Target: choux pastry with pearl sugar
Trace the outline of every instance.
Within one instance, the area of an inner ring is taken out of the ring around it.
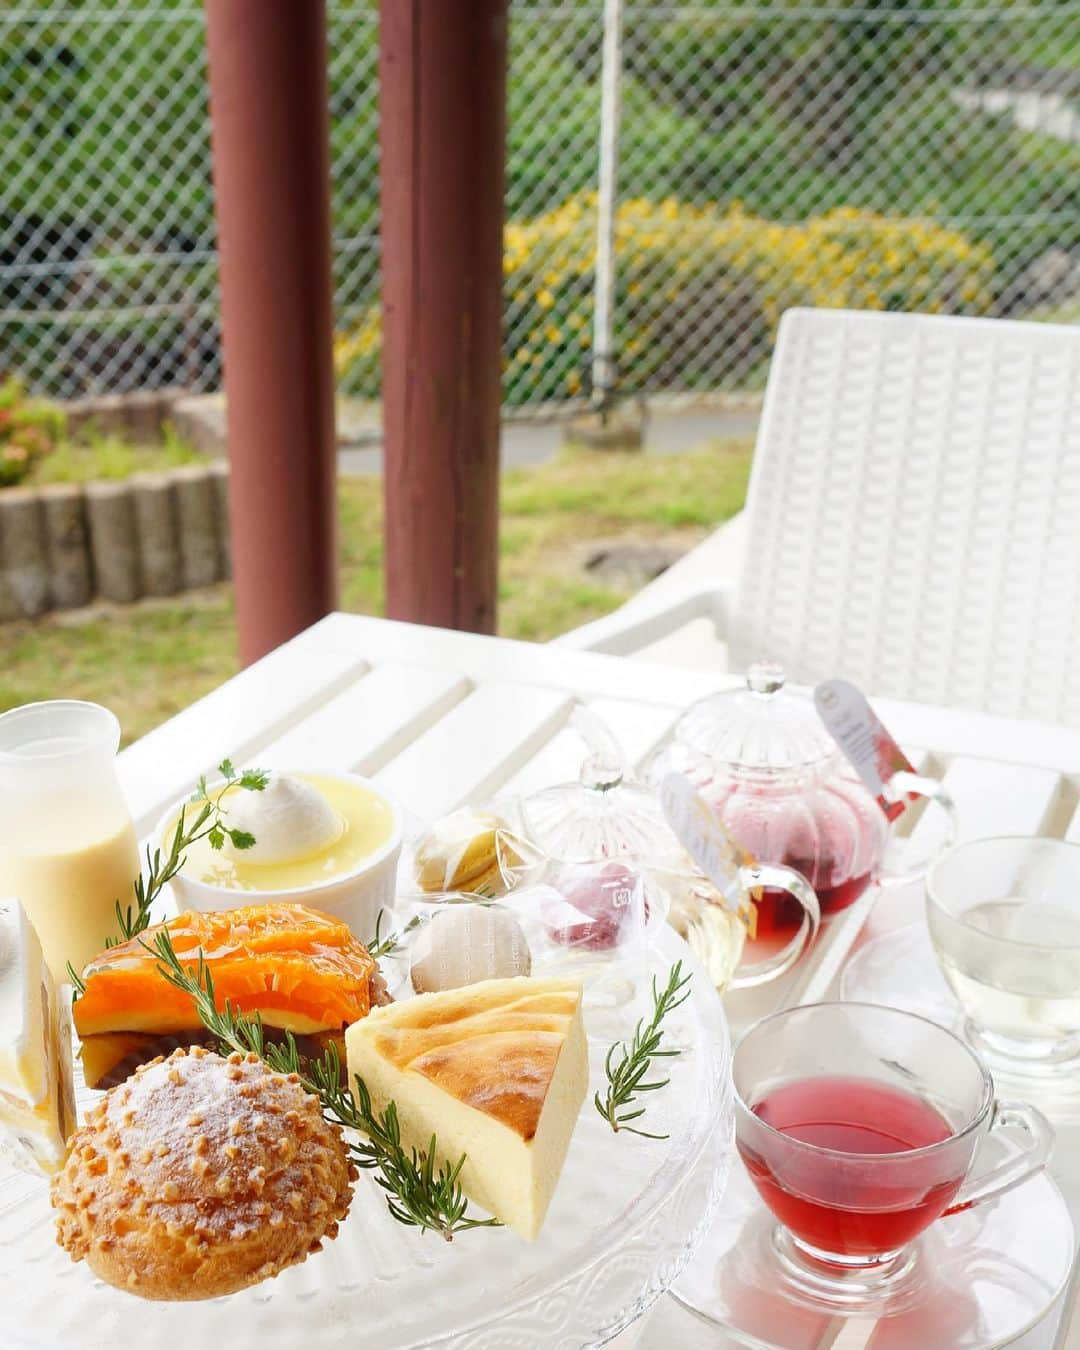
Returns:
[[[357,1171],[348,1158],[341,1130],[323,1119],[318,1098],[305,1091],[296,1075],[275,1074],[254,1055],[223,1057],[197,1045],[138,1068],[131,1078],[109,1091],[73,1136],[67,1162],[52,1184],[52,1206],[58,1211],[57,1241],[76,1261],[85,1259],[95,1274],[110,1285],[151,1300],[193,1300],[223,1296],[267,1279],[319,1250],[323,1239],[334,1237],[348,1210]]]

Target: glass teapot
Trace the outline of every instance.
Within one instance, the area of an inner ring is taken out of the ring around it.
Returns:
[[[518,857],[531,853],[543,861],[543,879],[569,896],[580,909],[590,894],[616,894],[627,869],[640,877],[644,890],[643,920],[648,927],[666,917],[697,954],[719,989],[748,987],[781,976],[797,962],[810,945],[818,929],[819,908],[811,887],[800,874],[785,866],[735,866],[738,908],[695,866],[666,819],[657,794],[650,787],[627,778],[621,750],[607,726],[588,709],[578,705],[570,720],[589,748],[577,781],[535,792],[519,804],[524,841],[508,841]],[[783,943],[751,963],[742,960],[748,917],[752,927],[757,909],[750,901],[760,896],[763,888],[782,897],[797,917]],[[599,934],[609,920],[602,912],[592,915]],[[617,871],[615,887],[604,884],[608,874]],[[597,910],[592,901],[583,908]]]
[[[888,872],[885,861],[891,826],[882,808],[858,778],[827,731],[809,697],[785,689],[785,673],[774,663],[762,662],[750,667],[744,689],[715,694],[690,707],[675,725],[673,742],[655,757],[646,774],[652,783],[674,767],[688,776],[735,842],[761,863],[785,864],[804,876],[816,891],[823,918],[852,905],[871,883],[913,881],[927,865],[906,873]],[[768,944],[779,941],[801,922],[801,911],[782,890],[767,886],[758,907],[757,941]],[[898,771],[888,785],[897,798],[915,794],[934,799],[946,813],[945,848],[956,832],[954,806],[938,780]]]

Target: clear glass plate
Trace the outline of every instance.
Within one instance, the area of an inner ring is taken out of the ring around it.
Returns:
[[[840,995],[845,1001],[882,1003],[922,1015],[958,1034],[962,1034],[963,1013],[937,963],[925,921],[919,920],[876,938],[863,946],[849,959],[841,976]]]
[[[719,1217],[671,1292],[681,1304],[732,1333],[739,1343],[761,1350],[818,1350],[840,1342],[845,1326],[852,1328],[850,1344],[881,1350],[944,1347],[954,1350],[994,1350],[1023,1334],[1049,1310],[1069,1277],[1075,1242],[1073,1223],[1060,1192],[1049,1176],[1039,1175],[994,1201],[936,1222],[918,1241],[911,1281],[878,1308],[853,1313],[820,1307],[788,1287],[771,1239],[777,1223],[762,1203],[740,1163],[735,1163]]]
[[[128,1344],[143,1350],[176,1350],[177,1345],[259,1345],[261,1350],[318,1350],[354,1343],[394,1350],[423,1346],[449,1346],[480,1350],[550,1350],[603,1344],[639,1316],[677,1278],[715,1215],[728,1173],[732,1130],[728,1032],[721,1005],[707,977],[675,934],[663,929],[650,951],[650,969],[662,979],[676,958],[694,971],[694,994],[671,1018],[671,1040],[683,1053],[665,1064],[672,1083],[648,1101],[648,1128],[670,1135],[660,1142],[612,1132],[592,1106],[592,1094],[603,1082],[603,1060],[611,1039],[628,1031],[625,1009],[618,1024],[598,1011],[588,1021],[591,1080],[561,1180],[539,1240],[530,1245],[506,1230],[474,1230],[448,1244],[399,1225],[388,1215],[381,1191],[366,1174],[358,1182],[350,1214],[337,1239],[302,1265],[239,1295],[203,1302],[165,1304],[142,1301],[106,1286],[56,1246],[46,1184],[18,1174],[0,1175],[0,1345],[6,1350],[112,1350]]]

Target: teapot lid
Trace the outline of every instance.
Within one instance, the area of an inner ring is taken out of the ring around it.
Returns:
[[[712,695],[692,705],[674,726],[675,740],[717,765],[772,774],[806,772],[835,759],[837,748],[808,696],[785,689],[785,672],[776,662],[760,661],[749,667],[744,688]]]
[[[589,752],[582,765],[577,782],[566,783],[531,794],[521,802],[521,817],[527,839],[549,858],[564,862],[584,863],[619,858],[650,864],[681,857],[681,850],[654,795],[648,788],[627,778],[622,752],[608,727],[590,710],[579,704],[569,722],[585,741]]]

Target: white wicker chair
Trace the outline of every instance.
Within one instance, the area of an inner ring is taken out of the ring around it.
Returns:
[[[770,372],[745,512],[614,615],[558,639],[578,647],[632,654],[705,614],[727,639],[729,665],[740,670],[758,656],[776,657],[802,682],[843,674],[870,692],[1080,726],[1080,327],[912,315],[796,310],[784,315]],[[733,534],[741,541],[741,560],[733,558]]]

